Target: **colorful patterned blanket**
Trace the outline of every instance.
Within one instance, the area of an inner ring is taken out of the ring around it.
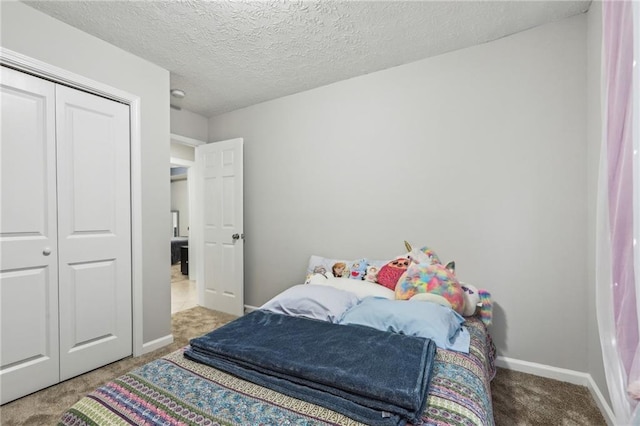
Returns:
[[[183,356],[183,349],[147,364],[106,384],[82,399],[62,415],[60,425],[191,425],[362,425],[348,417],[322,407],[293,398],[241,379],[205,365],[188,360]],[[494,347],[483,323],[478,318],[470,318],[466,324],[471,335],[471,347],[469,355],[437,348],[426,408],[421,419],[428,425],[494,425],[491,399],[490,382],[494,375]]]

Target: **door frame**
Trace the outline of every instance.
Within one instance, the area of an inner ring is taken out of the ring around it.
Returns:
[[[141,113],[141,104],[140,97],[119,89],[13,51],[0,46],[0,64],[39,77],[129,105],[130,139],[131,204],[132,304],[132,342],[133,356],[139,356],[154,349],[150,348],[145,350],[143,339],[143,285],[142,262],[142,180],[141,125],[140,121]]]

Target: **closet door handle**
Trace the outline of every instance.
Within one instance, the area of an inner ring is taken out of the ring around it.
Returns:
[[[49,256],[51,253],[51,249],[48,247],[47,247],[43,249],[43,255],[45,256]]]

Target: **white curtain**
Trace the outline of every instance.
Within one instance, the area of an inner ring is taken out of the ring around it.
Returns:
[[[640,386],[639,315],[640,285],[636,277],[640,272],[640,201],[640,181],[638,151],[639,140],[638,123],[640,86],[638,84],[640,41],[638,28],[640,24],[638,1],[603,1],[603,78],[604,98],[603,137],[599,173],[596,250],[596,307],[606,376],[616,423],[620,425],[640,424]]]

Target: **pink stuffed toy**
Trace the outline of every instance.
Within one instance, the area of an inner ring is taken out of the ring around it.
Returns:
[[[406,272],[410,262],[409,258],[403,257],[399,257],[381,267],[376,278],[378,283],[392,290],[396,288],[399,278]]]

